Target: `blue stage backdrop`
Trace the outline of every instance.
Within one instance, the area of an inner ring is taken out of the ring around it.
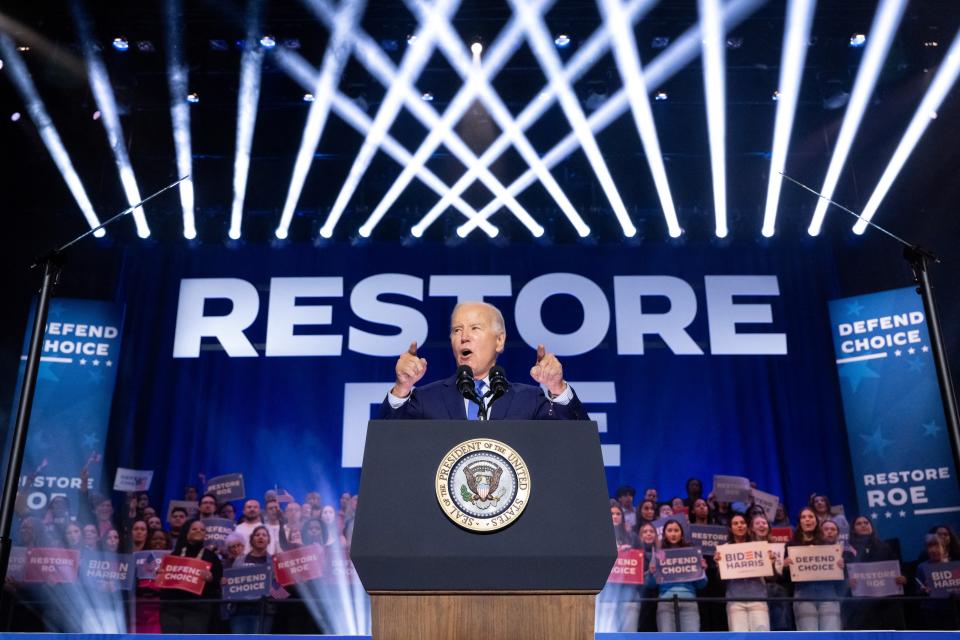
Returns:
[[[688,477],[702,477],[708,491],[714,474],[746,475],[797,511],[812,491],[827,492],[835,503],[854,505],[850,465],[832,353],[827,301],[839,295],[832,254],[811,247],[742,252],[731,248],[542,246],[499,248],[369,245],[351,247],[139,248],[126,257],[117,296],[128,307],[121,374],[110,433],[116,465],[156,470],[155,487],[176,498],[198,475],[243,472],[250,495],[258,497],[277,484],[301,496],[316,487],[331,501],[343,490],[357,490],[365,424],[392,383],[395,358],[415,339],[429,364],[425,382],[451,375],[454,367],[448,340],[449,315],[457,299],[485,298],[502,309],[507,322],[507,350],[500,360],[511,380],[528,383],[538,341],[559,355],[566,374],[600,425],[610,491],[624,483],[659,487],[663,497],[681,493]]]

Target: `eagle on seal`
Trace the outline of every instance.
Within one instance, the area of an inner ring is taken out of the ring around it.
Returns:
[[[493,496],[499,484],[504,469],[494,465],[492,477],[485,473],[481,473],[481,469],[468,467],[464,469],[465,476],[467,484],[472,494],[471,502],[484,501]],[[489,482],[482,481],[489,478]],[[484,470],[491,468],[487,467]]]

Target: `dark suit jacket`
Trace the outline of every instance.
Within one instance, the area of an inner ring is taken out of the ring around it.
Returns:
[[[492,405],[490,419],[495,420],[587,420],[588,416],[576,394],[566,406],[550,401],[539,387],[516,383],[509,383],[506,393]],[[455,376],[413,389],[408,401],[396,411],[390,406],[388,397],[384,399],[379,412],[379,419],[399,419],[406,420],[429,419],[458,419],[463,420],[467,419],[464,401],[455,384]]]

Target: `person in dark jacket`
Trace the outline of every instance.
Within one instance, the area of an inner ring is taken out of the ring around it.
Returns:
[[[859,601],[847,601],[843,605],[844,628],[852,630],[905,630],[904,612],[901,603],[888,600],[874,601],[864,599]],[[849,546],[844,556],[846,564],[899,560],[891,547],[879,538],[869,517],[861,515],[855,518],[849,540]],[[899,575],[896,580],[901,586],[907,583],[906,577]],[[855,579],[849,577],[848,582],[852,588],[856,584]]]
[[[220,599],[220,585],[223,572],[222,564],[217,554],[204,546],[205,526],[201,520],[191,522],[185,534],[180,535],[171,555],[198,559],[210,563],[210,568],[203,575],[206,585],[199,596],[179,589],[163,589],[160,594],[161,602],[160,624],[163,633],[207,633],[211,624],[214,608],[213,600]]]

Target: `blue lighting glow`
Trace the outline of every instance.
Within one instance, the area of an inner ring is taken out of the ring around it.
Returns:
[[[113,39],[112,45],[115,49],[119,51],[127,51],[129,48],[129,43],[127,39],[122,37],[117,37]]]
[[[260,44],[263,48],[270,49],[274,48],[276,45],[276,41],[271,35],[265,35],[260,38]]]
[[[866,42],[866,34],[853,34],[850,38],[849,43],[850,47],[859,48],[865,46]]]
[[[568,35],[564,34],[558,34],[554,40],[555,44],[558,48],[566,48],[570,45],[571,41]]]

